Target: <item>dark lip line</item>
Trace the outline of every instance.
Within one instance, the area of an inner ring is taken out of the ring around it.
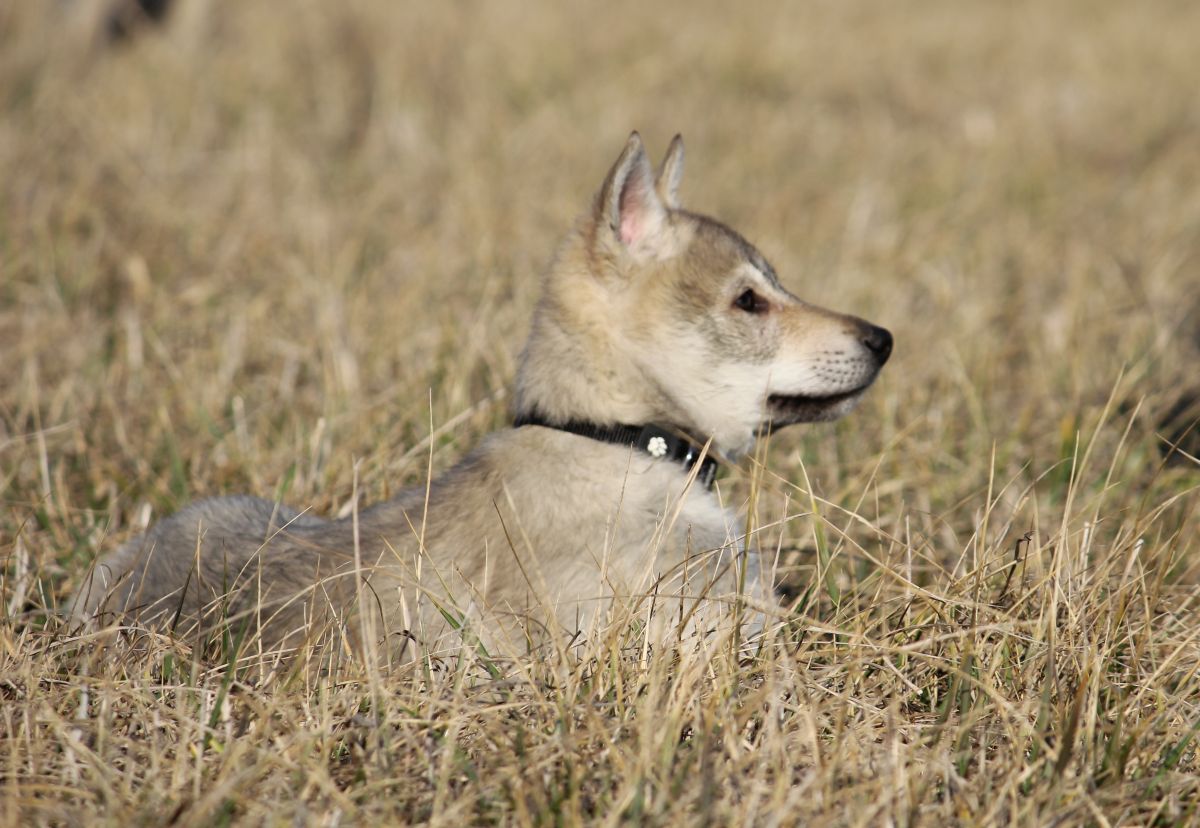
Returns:
[[[849,391],[820,396],[774,394],[768,395],[767,400],[768,405],[831,405],[851,398],[863,392],[869,387],[869,383],[858,388]]]

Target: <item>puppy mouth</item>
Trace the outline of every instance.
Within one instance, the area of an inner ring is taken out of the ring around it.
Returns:
[[[845,414],[852,408],[854,403],[866,390],[870,382],[860,387],[849,391],[826,395],[794,395],[772,394],[767,397],[765,425],[771,429],[797,423],[826,421],[835,419]]]

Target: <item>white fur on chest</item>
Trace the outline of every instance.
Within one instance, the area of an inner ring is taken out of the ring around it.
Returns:
[[[592,617],[614,599],[637,601],[646,596],[731,595],[743,582],[753,594],[759,592],[759,567],[750,560],[741,560],[741,521],[679,463],[654,459],[639,451],[545,428],[524,428],[495,437],[487,449],[488,464],[502,470],[505,503],[519,529],[538,579],[565,626],[573,626],[568,620]]]

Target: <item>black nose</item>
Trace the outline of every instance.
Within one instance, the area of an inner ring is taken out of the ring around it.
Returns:
[[[890,332],[884,328],[868,324],[862,336],[862,342],[876,357],[880,365],[884,364],[890,356],[893,346],[893,338]]]

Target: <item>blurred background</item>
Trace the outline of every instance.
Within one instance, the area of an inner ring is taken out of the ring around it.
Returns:
[[[732,224],[758,245],[797,295],[887,325],[897,336],[896,352],[875,392],[848,421],[777,436],[771,468],[796,483],[803,460],[824,496],[854,504],[871,481],[880,526],[920,514],[929,532],[969,530],[993,467],[999,479],[1055,479],[1114,397],[1100,443],[1113,449],[1130,421],[1129,474],[1157,476],[1162,436],[1184,420],[1196,374],[1200,233],[1200,5],[1184,2],[927,3],[807,2],[578,3],[193,0],[146,4],[68,1],[0,4],[0,498],[13,509],[0,523],[0,541],[24,532],[38,565],[64,576],[117,536],[195,496],[247,490],[334,512],[346,506],[356,469],[369,499],[423,479],[428,458],[440,469],[508,417],[506,394],[547,260],[635,128],[657,157],[677,131],[687,140],[684,205]]]
[[[0,763],[0,824],[580,824],[605,816],[638,824],[1088,824],[1190,825],[1196,817],[1200,441],[1189,428],[1200,414],[1200,4],[1181,0],[682,2],[292,0],[0,0]],[[171,636],[120,639],[110,649],[56,621],[56,612],[97,555],[193,498],[244,491],[334,516],[427,479],[508,420],[508,391],[546,264],[635,128],[658,157],[677,131],[687,142],[683,205],[727,222],[756,244],[798,296],[884,324],[897,338],[891,362],[857,411],[839,422],[785,430],[717,482],[727,504],[744,511],[798,604],[787,629],[764,650],[650,659],[636,626],[588,653],[517,663],[501,682],[470,659],[377,677],[351,663],[312,680],[258,680],[227,656]]]

